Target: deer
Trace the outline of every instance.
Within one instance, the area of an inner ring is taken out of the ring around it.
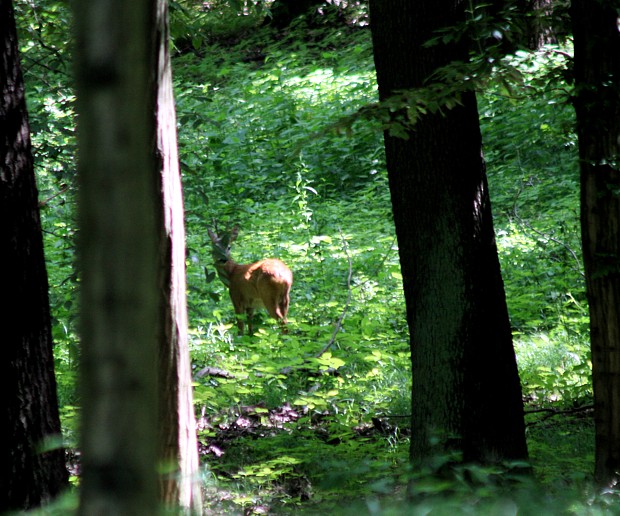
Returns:
[[[207,228],[212,244],[212,255],[216,271],[220,280],[228,288],[236,316],[237,325],[240,335],[244,335],[244,327],[243,314],[246,316],[250,336],[254,335],[253,326],[254,309],[264,307],[268,312],[270,316],[277,320],[283,334],[287,333],[287,317],[290,300],[289,294],[293,281],[293,274],[287,265],[279,259],[269,258],[257,261],[250,264],[238,264],[230,256],[231,246],[239,234],[239,226],[235,225],[231,230],[227,230],[219,235],[217,226],[214,222],[214,230]]]

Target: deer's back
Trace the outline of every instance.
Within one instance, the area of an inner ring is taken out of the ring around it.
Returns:
[[[245,265],[236,264],[230,275],[230,291],[233,296],[239,295],[246,303],[250,303],[255,306],[261,306],[261,300],[265,298],[266,294],[275,295],[278,297],[287,295],[291,287],[293,276],[291,270],[281,261],[277,259],[266,259]]]

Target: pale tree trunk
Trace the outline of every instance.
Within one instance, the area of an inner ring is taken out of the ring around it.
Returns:
[[[617,24],[620,2],[603,2],[599,0],[574,0],[572,4],[574,43],[575,98],[581,174],[581,220],[585,275],[590,312],[590,328],[596,431],[595,476],[598,482],[608,485],[616,484],[620,478],[620,208],[620,35]]]
[[[177,146],[176,116],[173,94],[168,38],[167,0],[157,0],[156,35],[154,49],[157,53],[157,75],[154,79],[157,87],[157,143],[161,174],[161,196],[162,230],[160,246],[160,264],[162,275],[162,319],[164,326],[160,334],[160,460],[163,464],[172,466],[168,474],[162,477],[161,494],[163,501],[168,505],[189,508],[198,515],[202,508],[195,417],[193,405],[191,367],[188,345],[186,296],[184,215],[182,189]]]
[[[2,354],[0,361],[0,377],[3,381],[2,404],[0,419],[3,437],[0,443],[0,513],[30,509],[49,501],[69,484],[61,441],[55,377],[47,277],[43,251],[43,244],[23,79],[20,66],[13,8],[11,0],[0,0],[0,253],[2,264],[0,271],[0,294],[3,298],[0,319]],[[55,445],[43,453],[47,440],[55,440]]]
[[[398,241],[412,352],[412,461],[418,464],[436,455],[457,451],[465,461],[493,462],[527,458],[521,391],[496,246],[484,164],[481,153],[481,138],[475,96],[471,92],[463,94],[459,106],[422,116],[414,128],[407,130],[407,140],[385,133],[386,158],[395,225]],[[464,22],[466,4],[457,0],[427,0],[416,2],[405,0],[370,0],[371,25],[380,98],[387,99],[397,91],[423,87],[437,68],[455,61],[467,61],[468,49],[466,40],[427,47],[425,42],[436,34],[436,30]]]
[[[84,437],[85,479],[91,479],[83,499],[83,508],[106,504],[119,510],[129,509],[143,497],[151,497],[155,461],[164,473],[160,478],[159,495],[164,504],[200,513],[202,506],[187,330],[183,204],[176,138],[176,121],[168,47],[167,1],[163,0],[143,1],[141,9],[113,5],[108,12],[94,2],[75,13],[86,21],[93,8],[102,27],[116,15],[127,25],[109,29],[110,34],[80,32],[83,48],[92,50],[92,54],[82,51],[79,99],[81,124],[91,123],[98,126],[80,140],[81,150],[91,151],[90,142],[102,140],[94,157],[81,153],[83,193],[82,216],[84,230],[99,237],[84,238],[85,245],[94,245],[92,261],[110,254],[109,261],[94,263],[98,267],[112,262],[119,270],[107,266],[103,271],[84,261],[84,299],[90,293],[86,270],[93,266],[93,282],[102,274],[110,273],[98,280],[106,296],[113,287],[116,276],[129,276],[144,264],[143,277],[135,276],[125,290],[103,299],[111,312],[121,311],[126,316],[128,304],[136,311],[136,316],[116,331],[117,353],[127,353],[117,361],[131,363],[135,358],[121,332],[141,333],[145,341],[137,352],[142,357],[141,382],[137,396],[148,402],[132,413],[140,421],[131,421],[138,427],[152,423],[139,455],[119,457],[120,448],[95,452],[87,449],[90,439],[97,440],[96,430],[108,431],[111,414],[92,414],[85,408],[85,421],[93,420],[90,426],[84,425],[84,432],[95,432]],[[89,476],[88,466],[96,471],[100,464],[91,465],[88,452],[98,460],[114,464],[114,475],[124,475],[119,469],[135,459],[134,471],[142,477],[143,492],[136,491],[136,500],[120,499],[121,492],[98,492],[94,498],[92,486],[101,491],[104,478]],[[128,381],[120,371],[115,378],[108,378],[110,389],[117,382],[116,390],[104,404],[112,406],[115,394],[124,397],[122,385]],[[114,203],[119,215],[110,221],[101,220],[106,210],[91,212],[98,201],[108,205]],[[101,169],[87,170],[99,159],[104,167],[118,169],[118,175],[102,175]],[[99,191],[100,199],[89,199],[101,180],[110,191]],[[84,336],[94,333],[84,315]],[[115,440],[130,442],[130,437],[121,438],[126,429],[119,429]],[[103,378],[83,382],[93,390]],[[116,40],[124,33],[138,38],[134,41]],[[152,371],[153,349],[157,352],[157,371]],[[137,252],[136,261],[128,260],[134,248]],[[139,322],[138,316],[149,319],[148,323]],[[155,399],[157,404],[156,413],[151,412]],[[157,458],[151,456],[155,442]],[[118,313],[113,321],[121,321]],[[150,146],[145,154],[144,143]],[[81,29],[88,30],[86,22]]]
[[[80,514],[150,515],[158,513],[157,457],[158,453],[158,379],[157,370],[160,318],[158,196],[157,186],[158,168],[152,148],[156,131],[151,76],[154,63],[150,42],[154,19],[153,0],[80,0],[75,2],[78,133],[79,213],[81,281],[81,326],[82,348],[80,379],[82,412],[81,437],[82,466]]]

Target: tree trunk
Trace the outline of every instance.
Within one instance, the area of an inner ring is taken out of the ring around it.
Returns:
[[[4,436],[0,448],[0,512],[30,509],[49,501],[68,485],[68,475],[60,442],[60,426],[54,369],[48,289],[29,129],[23,82],[20,66],[13,8],[11,0],[0,0],[0,255],[2,259],[0,282],[4,302],[0,315],[3,357],[0,361],[0,375],[4,384],[1,424]]]
[[[566,28],[562,26],[562,18],[554,13],[554,0],[502,0],[493,2],[481,2],[485,10],[495,18],[497,26],[501,33],[501,39],[499,43],[495,36],[490,37],[493,45],[499,44],[503,54],[513,54],[522,49],[536,50],[546,44],[558,43],[558,39],[566,36]]]
[[[196,514],[201,514],[202,505],[195,419],[192,392],[191,364],[188,346],[185,265],[185,240],[183,199],[177,147],[176,117],[172,86],[169,45],[167,0],[157,0],[157,17],[153,49],[157,54],[157,74],[153,76],[153,87],[157,96],[157,154],[160,160],[160,208],[161,212],[160,261],[163,327],[159,333],[160,343],[160,426],[160,461],[169,467],[169,473],[162,477],[161,488],[161,499],[168,505],[189,508]]]
[[[463,93],[461,105],[443,112],[423,115],[415,127],[407,131],[408,140],[385,134],[386,157],[395,224],[398,240],[412,350],[412,460],[419,463],[435,454],[456,450],[468,461],[491,462],[527,458],[521,393],[494,234],[481,143],[476,100],[472,93]],[[371,25],[380,98],[385,100],[396,91],[422,87],[437,68],[454,61],[467,59],[467,44],[464,40],[427,47],[423,44],[434,35],[435,30],[464,22],[464,3],[456,0],[426,0],[420,2],[375,0],[370,2]]]
[[[153,152],[156,130],[155,109],[151,75],[154,66],[151,42],[155,17],[153,0],[81,0],[75,2],[78,129],[79,215],[82,284],[81,311],[82,360],[81,366],[82,424],[82,468],[80,514],[150,515],[158,512],[158,479],[156,470],[158,450],[158,330],[161,318],[159,277],[158,166]]]
[[[618,350],[620,343],[620,112],[620,38],[617,25],[619,2],[574,0],[572,4],[574,43],[575,98],[581,174],[581,222],[586,286],[590,311],[590,324],[596,430],[595,475],[598,482],[609,485],[617,483],[620,476],[620,354]]]
[[[0,376],[4,381],[2,425],[4,436],[0,445],[0,512],[32,508],[49,501],[68,485],[68,475],[59,441],[47,452],[40,449],[52,445],[51,439],[60,439],[60,423],[56,390],[48,289],[31,146],[23,79],[19,62],[17,39],[12,1],[0,0],[0,140],[0,255],[2,259],[0,283],[5,301],[0,312],[0,324],[2,328],[3,356],[0,362]]]

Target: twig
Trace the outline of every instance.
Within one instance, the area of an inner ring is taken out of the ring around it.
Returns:
[[[542,232],[536,229],[528,222],[521,217],[518,211],[517,201],[524,189],[520,188],[514,199],[512,211],[513,215],[521,225],[540,237],[563,247],[568,251],[577,264],[576,270],[581,276],[585,278],[581,262],[575,251],[566,243],[548,234]]]
[[[340,227],[339,232],[341,236],[344,250],[346,254],[348,262],[348,269],[347,286],[348,294],[346,303],[336,323],[331,339],[326,345],[314,358],[320,358],[325,352],[329,350],[334,343],[337,335],[342,327],[342,323],[351,303],[352,291],[351,287],[352,271],[352,261],[345,238]]]
[[[386,251],[381,260],[377,266],[370,272],[369,277],[366,281],[359,283],[352,287],[352,289],[356,289],[360,288],[370,282],[372,277],[377,275],[384,265],[391,253],[393,247],[397,240],[395,235],[389,247],[387,253]]]
[[[536,424],[540,423],[554,416],[559,415],[568,415],[583,412],[594,409],[594,404],[590,404],[570,409],[564,409],[542,408],[527,410],[524,411],[525,415],[540,413],[545,413],[546,415],[539,420],[527,424],[527,426],[532,426]]]
[[[594,408],[594,404],[585,405],[569,409],[540,408],[528,410],[523,411],[525,414],[544,413],[552,413],[553,415],[560,414],[570,414],[592,409]]]
[[[44,200],[40,200],[38,204],[39,208],[46,206],[49,202],[58,196],[67,191],[69,187],[68,186],[67,184],[63,184],[62,186],[61,184],[61,189]]]

